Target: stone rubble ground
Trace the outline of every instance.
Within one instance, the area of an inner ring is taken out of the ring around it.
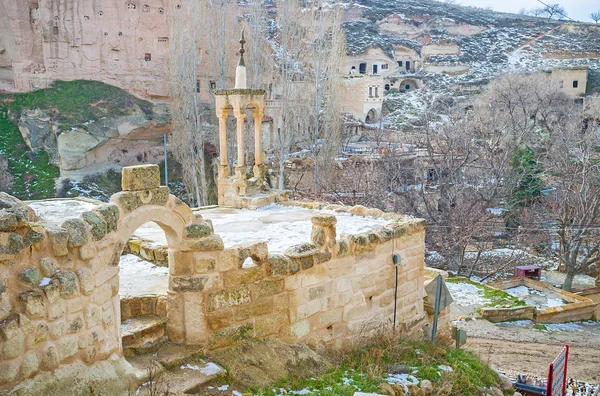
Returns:
[[[505,289],[506,292],[525,301],[528,305],[532,305],[539,309],[544,309],[550,307],[560,306],[566,304],[566,302],[556,295],[548,291],[546,292],[541,292],[522,285],[513,288]]]

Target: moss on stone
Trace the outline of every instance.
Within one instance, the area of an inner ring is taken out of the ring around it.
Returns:
[[[85,222],[86,222],[91,226],[90,233],[94,241],[99,241],[103,239],[107,232],[107,223],[100,217],[96,213],[92,212],[84,212],[81,216]]]
[[[117,206],[108,204],[110,205],[105,205],[95,209],[95,212],[99,214],[106,223],[107,225],[107,231],[110,232],[116,230],[117,228],[119,217],[119,210]]]

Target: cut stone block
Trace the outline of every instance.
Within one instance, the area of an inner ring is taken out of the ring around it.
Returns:
[[[158,165],[141,165],[137,166],[126,167],[122,169],[122,191],[138,191],[156,189],[160,187],[160,170]]]

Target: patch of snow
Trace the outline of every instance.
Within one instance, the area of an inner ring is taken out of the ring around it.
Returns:
[[[40,217],[47,222],[53,224],[60,224],[69,219],[77,218],[84,212],[89,211],[97,207],[97,204],[80,200],[72,199],[62,199],[60,200],[54,200],[32,201],[27,203],[36,213]]]
[[[453,368],[449,366],[445,365],[439,365],[438,368],[439,369],[442,371],[447,372],[452,372],[453,370]]]
[[[211,362],[208,362],[200,371],[205,375],[214,375],[219,373],[223,371],[223,369],[217,365]]]
[[[474,285],[466,283],[450,283],[446,283],[446,284],[454,300],[454,303],[461,306],[482,306],[489,302],[489,300],[483,297],[483,290]]]
[[[497,322],[496,325],[511,325],[515,326],[524,327],[530,326],[533,322],[530,320],[515,320],[517,321],[501,322]]]
[[[525,301],[530,305],[532,305],[540,309],[542,309],[564,305],[565,303],[562,299],[550,291],[546,292],[541,292],[537,290],[529,288],[525,286],[521,285],[513,288],[506,289],[505,291],[510,294]]]
[[[121,255],[119,276],[120,278],[120,284],[119,293],[121,297],[149,295],[167,295],[169,270],[165,267],[159,267],[132,254]]]
[[[419,385],[419,380],[412,375],[408,374],[389,374],[385,381],[390,384],[400,385],[404,387],[405,392],[407,395],[409,391],[408,389],[408,385]]]
[[[347,213],[322,210],[314,210],[298,207],[290,207],[276,204],[272,204],[255,210],[223,208],[218,208],[203,210],[199,212],[204,218],[212,221],[215,233],[221,236],[226,248],[240,244],[256,242],[267,242],[269,253],[274,254],[282,253],[292,245],[309,242],[312,229],[311,216],[318,214],[331,214],[336,216],[337,220],[336,228],[338,235],[344,234],[357,234],[387,225],[390,221],[379,218],[357,216]],[[166,245],[167,241],[164,233],[158,225],[150,222],[138,228],[133,235],[139,238]]]
[[[52,279],[50,278],[45,278],[46,277],[42,278],[42,279],[39,284],[39,287],[42,287],[47,285],[50,284],[50,283]]]
[[[224,391],[228,390],[229,386],[230,385],[223,385],[218,387],[217,386],[217,390]]]

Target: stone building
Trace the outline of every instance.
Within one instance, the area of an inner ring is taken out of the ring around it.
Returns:
[[[559,68],[553,68],[550,74],[550,78],[560,84],[560,88],[565,92],[577,96],[586,94],[589,70],[587,66],[583,66],[581,67]]]

